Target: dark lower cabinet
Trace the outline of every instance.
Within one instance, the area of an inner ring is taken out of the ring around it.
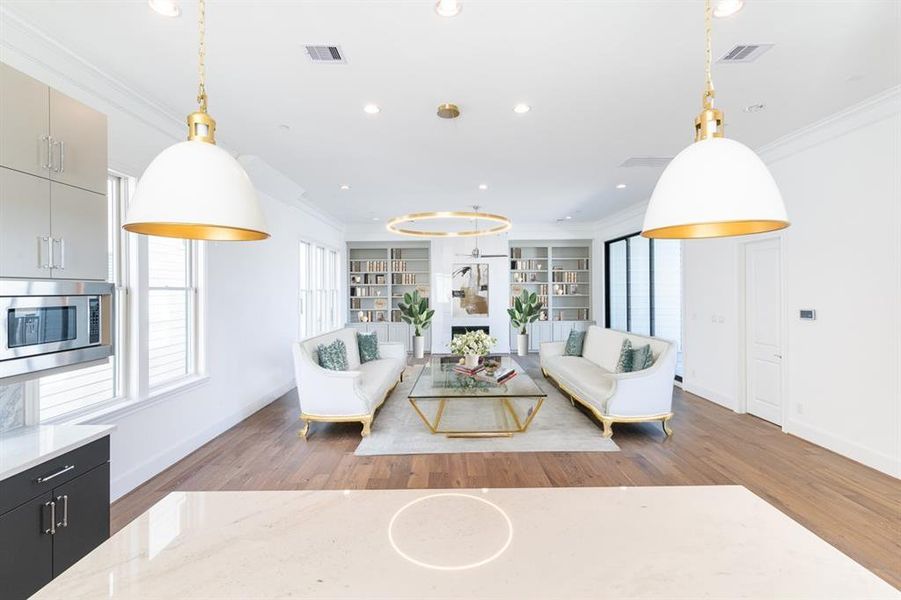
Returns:
[[[99,545],[109,537],[109,444],[107,437],[0,482],[0,599],[16,600],[30,596]],[[13,508],[8,506],[33,493],[37,494]]]
[[[49,533],[44,533],[45,528],[49,529],[50,519],[49,511],[51,495],[48,493],[0,516],[0,582],[1,598],[26,598],[48,582],[53,578],[53,539]]]

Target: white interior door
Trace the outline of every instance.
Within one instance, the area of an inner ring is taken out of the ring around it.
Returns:
[[[763,241],[747,243],[746,248],[746,280],[747,406],[748,412],[776,424],[782,424],[782,349],[781,246],[778,238]]]

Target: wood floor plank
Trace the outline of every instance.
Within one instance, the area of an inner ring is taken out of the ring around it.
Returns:
[[[111,531],[117,531],[173,490],[227,490],[360,489],[680,485],[743,485],[890,583],[901,589],[901,481],[782,432],[778,427],[749,415],[741,415],[676,388],[674,394],[673,437],[665,438],[658,423],[617,425],[614,438],[622,451],[610,453],[483,453],[357,457],[352,454],[360,439],[360,424],[313,424],[307,442],[297,437],[299,407],[294,391],[251,416],[114,503],[111,512]]]

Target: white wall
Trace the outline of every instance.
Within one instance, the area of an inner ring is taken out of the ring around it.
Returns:
[[[279,191],[279,199],[262,193],[261,202],[272,238],[258,243],[207,243],[206,314],[206,370],[209,377],[197,386],[123,410],[101,420],[118,426],[111,436],[111,490],[114,500],[294,387],[290,348],[298,331],[298,277],[299,239],[312,239],[339,249],[344,263],[344,231],[333,222],[297,200],[303,189],[289,190],[284,181],[254,181],[258,188]],[[4,17],[4,37],[0,60],[108,114],[111,168],[138,177],[157,152],[185,136],[182,117],[168,114],[41,35]],[[254,170],[266,177],[266,168]],[[259,158],[250,162],[259,168]]]
[[[901,475],[901,228],[901,93],[896,89],[760,150],[784,196],[792,226],[782,233],[785,333],[784,430],[896,476]],[[686,324],[685,328],[685,388],[734,409],[744,410],[743,239],[684,243]],[[799,308],[815,308],[818,319],[811,322],[798,319]]]

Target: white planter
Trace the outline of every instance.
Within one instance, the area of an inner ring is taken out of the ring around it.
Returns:
[[[417,336],[413,335],[413,352],[414,358],[418,359],[422,359],[424,356],[424,336]]]
[[[466,355],[464,358],[464,365],[468,368],[472,369],[478,366],[480,357],[477,355]]]
[[[527,356],[529,348],[529,338],[528,334],[519,334],[517,337],[517,352],[518,356]]]

